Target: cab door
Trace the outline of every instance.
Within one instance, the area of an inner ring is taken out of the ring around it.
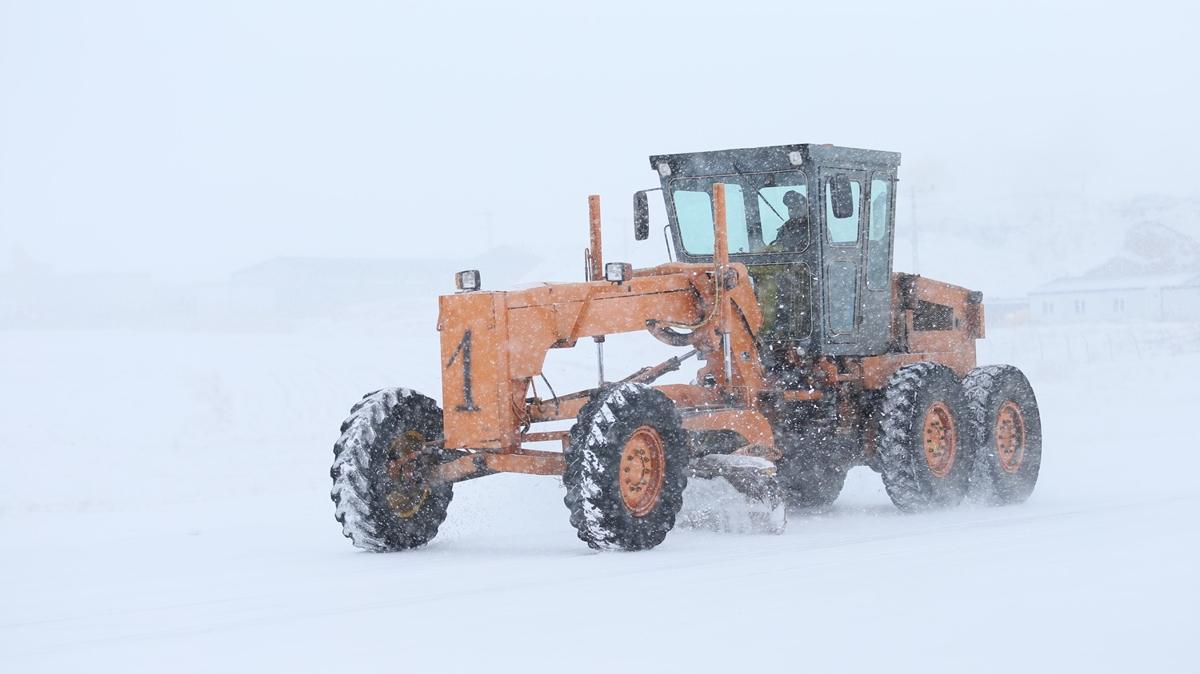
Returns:
[[[871,174],[863,170],[826,167],[820,171],[820,203],[819,210],[822,238],[822,328],[825,353],[832,355],[874,355],[887,351],[890,335],[890,281],[880,276],[880,253],[884,252],[883,277],[890,275],[890,250],[891,184],[873,180]],[[854,209],[846,218],[837,218],[833,208],[832,181],[839,173],[848,180]],[[874,208],[870,193],[873,186],[883,197],[884,206]],[[881,224],[886,224],[884,242],[870,240],[878,235]]]

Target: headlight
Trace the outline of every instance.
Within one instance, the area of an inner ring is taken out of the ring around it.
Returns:
[[[481,285],[480,272],[477,270],[466,270],[456,273],[455,278],[456,288],[461,291],[475,291],[480,289]]]
[[[618,283],[624,282],[633,277],[632,265],[627,263],[617,262],[605,263],[604,275],[606,280],[611,282]]]

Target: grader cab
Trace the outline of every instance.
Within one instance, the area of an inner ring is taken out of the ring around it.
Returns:
[[[970,492],[992,503],[1015,503],[1029,497],[1037,478],[1042,449],[1037,403],[1026,378],[1013,366],[976,367],[975,340],[984,337],[982,294],[891,269],[898,156],[894,153],[804,144],[650,157],[661,186],[634,194],[634,239],[649,237],[648,194],[661,191],[669,220],[663,228],[673,260],[644,270],[603,259],[599,197],[591,196],[586,280],[510,291],[483,291],[476,269],[457,274],[458,292],[438,298],[443,404],[402,388],[374,391],[353,407],[335,447],[332,495],[343,531],[359,548],[383,552],[420,546],[433,538],[446,515],[455,483],[502,472],[561,476],[567,493],[564,499],[579,537],[593,548],[644,549],[659,544],[676,523],[688,483],[721,481],[762,506],[761,517],[780,524],[785,504],[794,508],[827,506],[837,498],[850,467],[863,464],[879,472],[894,504],[908,511],[956,505]],[[554,393],[542,372],[548,350],[572,347],[594,341],[599,357],[599,385],[585,391]],[[602,350],[607,335],[643,331],[679,350],[678,356],[607,379]],[[692,357],[703,363],[691,384],[655,384]],[[558,442],[563,451],[538,450],[530,444]],[[569,431],[547,428],[572,419]]]

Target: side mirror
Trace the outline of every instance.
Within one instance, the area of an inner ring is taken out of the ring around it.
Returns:
[[[838,219],[844,219],[853,216],[855,208],[854,199],[849,178],[845,174],[837,173],[830,178],[829,185],[833,215]]]
[[[646,240],[649,235],[649,218],[648,199],[646,191],[639,191],[634,193],[633,207],[634,213],[634,238],[638,241]]]

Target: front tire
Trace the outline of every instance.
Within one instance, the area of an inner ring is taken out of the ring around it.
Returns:
[[[1023,502],[1032,494],[1039,475],[1042,452],[1042,436],[1039,411],[1035,395],[1025,375],[1012,365],[996,365],[977,368],[969,373],[963,383],[969,411],[975,427],[977,453],[975,470],[971,476],[971,498],[994,505],[1005,505]]]
[[[967,493],[972,465],[973,438],[961,384],[954,372],[944,365],[931,362],[919,362],[898,369],[891,377],[884,391],[877,435],[877,452],[880,470],[887,493],[897,507],[905,511],[918,511],[958,505]]]
[[[333,482],[331,497],[336,506],[335,517],[342,525],[344,534],[358,548],[375,552],[387,552],[423,546],[434,537],[445,518],[453,493],[452,484],[428,485],[424,479],[426,471],[441,460],[440,440],[443,428],[442,411],[431,398],[407,389],[391,388],[368,394],[351,409],[351,413],[341,426],[342,434],[334,447],[335,458],[330,472]]]
[[[673,527],[682,504],[682,495],[687,483],[688,438],[673,402],[663,393],[646,385],[628,383],[602,389],[582,408],[572,429],[565,456],[564,484],[567,490],[564,501],[570,511],[570,520],[580,539],[595,549],[643,550],[658,546]]]

